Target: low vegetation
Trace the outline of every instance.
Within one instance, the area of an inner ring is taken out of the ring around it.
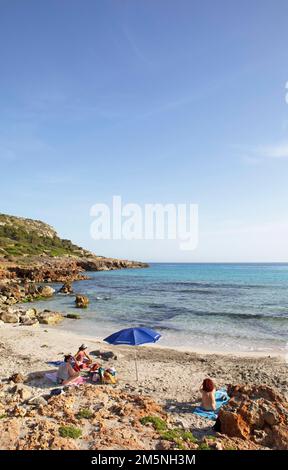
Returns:
[[[84,408],[80,410],[79,411],[76,415],[77,419],[91,419],[94,415],[94,413],[90,410],[88,408]]]
[[[159,431],[163,431],[167,429],[167,423],[163,420],[160,418],[156,416],[147,416],[140,419],[141,424],[146,425],[150,423],[152,424],[155,430]]]
[[[81,248],[75,245],[69,240],[61,239],[53,229],[46,224],[28,219],[24,219],[0,214],[0,255],[7,257],[11,257],[32,256],[44,254],[54,257],[57,256],[72,255],[81,256]]]
[[[147,425],[151,423],[162,439],[174,443],[176,448],[183,450],[187,449],[187,444],[192,443],[198,445],[198,450],[212,450],[210,446],[207,443],[198,441],[192,432],[179,428],[168,429],[167,423],[162,419],[156,416],[145,416],[140,419],[141,425]],[[215,440],[215,436],[209,436],[209,440]]]
[[[82,436],[82,430],[73,426],[61,426],[59,429],[59,433],[61,437],[65,438],[69,437],[75,439],[77,439]]]

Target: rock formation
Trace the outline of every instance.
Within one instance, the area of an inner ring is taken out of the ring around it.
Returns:
[[[83,295],[77,295],[75,301],[76,307],[79,308],[87,308],[89,304],[89,298]]]
[[[275,449],[284,450],[288,450],[288,403],[284,397],[271,388],[264,385],[256,386],[238,386],[229,386],[228,394],[232,397],[228,404],[220,410],[219,417],[222,433],[230,437],[237,437],[246,440],[250,440],[260,445]]]

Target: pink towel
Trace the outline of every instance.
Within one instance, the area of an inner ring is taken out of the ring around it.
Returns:
[[[68,383],[67,386],[77,386],[86,383],[87,381],[88,380],[81,376],[79,376],[72,382]],[[53,372],[55,373],[47,373],[46,372],[45,377],[54,383],[57,383],[57,372]]]

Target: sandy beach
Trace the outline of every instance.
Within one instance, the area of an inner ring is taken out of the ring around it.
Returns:
[[[94,338],[88,336],[84,337],[67,331],[44,325],[33,327],[16,325],[2,324],[1,329],[0,358],[1,362],[0,375],[3,384],[14,373],[20,373],[26,376],[32,375],[29,386],[34,397],[48,392],[54,385],[44,378],[44,372],[56,370],[46,362],[61,360],[64,353],[75,353],[82,342],[86,343],[89,351],[113,351],[117,358],[103,363],[105,367],[109,365],[115,367],[118,373],[118,382],[116,389],[139,395],[147,395],[160,404],[176,423],[191,430],[195,436],[199,437],[212,432],[213,422],[191,413],[191,406],[199,403],[199,390],[204,377],[210,377],[215,381],[217,388],[231,384],[260,384],[273,387],[288,398],[287,364],[283,357],[253,357],[233,356],[214,354],[200,354],[153,346],[137,347],[139,381],[136,383],[134,358],[135,348],[110,346]]]

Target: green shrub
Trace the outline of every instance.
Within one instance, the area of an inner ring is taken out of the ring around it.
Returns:
[[[82,436],[82,430],[73,426],[62,426],[59,428],[59,432],[60,436],[65,438],[69,437],[75,439],[76,439]]]
[[[146,425],[151,422],[155,430],[160,431],[166,430],[167,429],[167,425],[165,421],[160,418],[156,416],[147,416],[140,419],[141,424]]]
[[[199,443],[198,450],[212,450],[209,446],[209,445],[205,443],[201,443],[200,445]]]
[[[90,410],[88,408],[84,408],[80,410],[79,411],[76,415],[77,419],[89,419],[93,417],[94,415],[94,413]]]
[[[174,428],[161,433],[161,435],[162,439],[176,442],[177,443],[176,441],[183,441],[196,443],[198,441],[197,440],[190,431],[186,431],[182,429],[176,428]]]
[[[0,225],[0,247],[6,255],[11,256],[35,255],[39,255],[43,253],[54,257],[59,256],[75,254],[79,248],[70,241],[60,239],[56,234],[53,238],[46,236],[40,236],[36,230],[31,230],[27,231],[23,226],[17,225],[15,221],[13,225]],[[0,215],[0,221],[1,219],[1,213]]]

